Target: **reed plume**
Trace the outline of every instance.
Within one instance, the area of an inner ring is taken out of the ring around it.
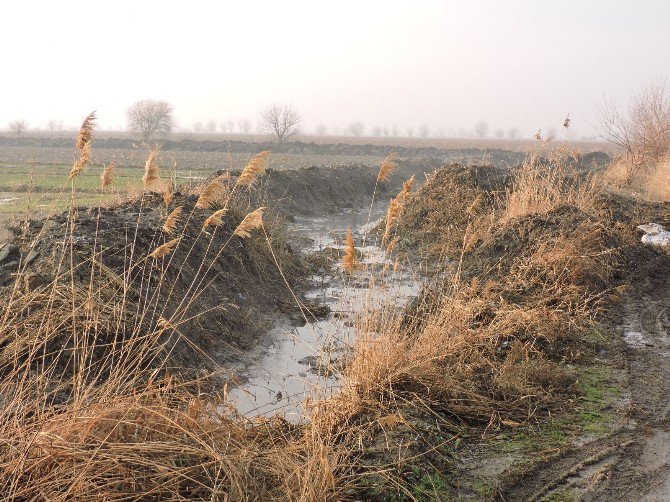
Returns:
[[[236,180],[236,185],[241,186],[251,186],[257,177],[265,172],[269,156],[271,152],[269,151],[263,151],[253,157]]]
[[[171,240],[156,248],[153,252],[149,254],[149,257],[156,259],[163,257],[171,253],[180,240],[180,237],[175,239]]]
[[[397,221],[402,213],[403,205],[396,200],[397,199],[392,199],[389,204],[386,217],[385,226],[385,230],[384,234],[382,238],[382,245],[383,247],[391,233],[393,226]]]
[[[83,170],[84,166],[80,161],[81,160],[76,160],[74,163],[69,175],[68,179],[72,179],[80,174],[81,171]]]
[[[173,200],[174,196],[173,192],[171,190],[171,185],[170,183],[166,183],[163,190],[163,200],[166,207],[167,208]]]
[[[238,236],[242,238],[247,238],[251,236],[250,231],[261,227],[263,224],[262,218],[265,207],[261,207],[246,215],[245,217],[235,230],[233,234]]]
[[[475,215],[481,208],[484,202],[484,197],[480,193],[473,201],[471,205],[467,208],[467,213],[471,215]]]
[[[415,178],[413,174],[411,178],[404,182],[401,190],[394,199],[391,200],[387,212],[385,224],[385,232],[382,238],[382,247],[389,237],[394,224],[398,221],[402,213],[413,186]],[[390,252],[389,248],[386,252]]]
[[[83,150],[86,145],[91,142],[92,138],[93,131],[95,127],[96,115],[95,116],[96,111],[93,111],[85,118],[80,128],[79,133],[76,140],[75,146],[77,150]]]
[[[203,224],[203,230],[210,226],[220,226],[223,222],[222,218],[226,213],[228,208],[224,208],[214,212],[213,214],[206,218]]]
[[[143,177],[143,182],[144,190],[150,190],[158,184],[160,183],[160,168],[157,161],[159,150],[156,145],[151,151],[145,165],[145,173]]]
[[[173,232],[177,226],[178,220],[183,210],[183,206],[178,206],[168,215],[162,228],[164,233],[169,234]]]
[[[345,253],[342,259],[342,267],[346,272],[352,273],[356,266],[356,259],[355,246],[353,238],[351,231],[349,227],[347,227],[347,231],[345,239]]]
[[[395,160],[396,153],[394,152],[386,157],[381,163],[377,178],[377,181],[380,182],[386,181],[388,178],[397,167]]]
[[[201,193],[196,204],[196,207],[202,209],[206,209],[212,206],[223,204],[226,190],[220,178],[222,177],[217,177],[205,187]]]
[[[74,162],[68,179],[72,179],[80,174],[89,162],[91,157],[91,146],[92,136],[95,125],[96,115],[95,117],[95,110],[86,117],[82,124],[74,147],[79,151],[79,159]]]
[[[101,175],[101,187],[104,188],[110,185],[113,181],[113,173],[116,167],[116,163],[112,160],[104,169]]]

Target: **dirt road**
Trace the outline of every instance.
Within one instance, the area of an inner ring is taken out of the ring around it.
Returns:
[[[627,377],[623,388],[620,417],[610,432],[586,444],[574,446],[556,458],[549,459],[510,484],[499,493],[498,499],[507,501],[560,500],[655,502],[670,501],[670,280],[665,273],[653,274],[654,266],[646,266],[647,275],[635,285],[635,290],[622,306],[621,319],[615,327],[620,353]]]

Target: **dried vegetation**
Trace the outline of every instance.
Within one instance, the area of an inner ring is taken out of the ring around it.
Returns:
[[[249,257],[255,246],[265,247],[271,240],[252,237],[263,225],[264,207],[242,212],[233,204],[239,187],[250,187],[264,170],[269,152],[256,155],[233,184],[225,177],[214,178],[197,196],[176,196],[161,181],[154,149],[146,163],[144,189],[161,195],[144,194],[131,214],[149,207],[161,216],[151,221],[154,236],[138,222],[132,244],[115,251],[123,266],[104,265],[99,246],[83,262],[74,263],[77,221],[67,215],[54,277],[35,288],[21,271],[10,296],[3,302],[0,329],[0,491],[13,499],[86,500],[337,500],[356,494],[362,479],[373,468],[358,459],[375,433],[402,423],[409,409],[425,410],[447,429],[515,426],[541,417],[557,405],[557,396],[575,395],[574,376],[560,363],[581,357],[588,349],[582,337],[598,312],[617,266],[616,239],[592,204],[600,185],[566,170],[563,163],[529,160],[509,178],[507,173],[487,167],[449,166],[430,175],[422,188],[412,194],[413,177],[390,203],[383,234],[384,243],[400,241],[405,252],[452,259],[433,286],[410,308],[400,313],[392,308],[366,312],[356,323],[357,338],[342,374],[342,389],[336,396],[307,403],[312,418],[304,424],[289,424],[280,417],[251,421],[238,417],[223,385],[219,394],[207,389],[205,376],[195,380],[170,364],[177,340],[190,344],[194,353],[208,350],[184,334],[207,327],[192,320],[229,308],[226,291],[208,289],[222,269],[211,270],[236,249],[246,250],[226,261],[259,268],[263,263]],[[342,268],[353,274],[357,267],[355,243],[348,230]],[[395,491],[407,494],[397,471],[386,467],[378,471]],[[376,181],[384,181],[395,167],[391,155],[382,164]],[[214,302],[194,314],[188,309],[206,296]],[[91,140],[90,133],[82,142],[80,165]],[[98,213],[99,223],[105,224],[105,211]]]

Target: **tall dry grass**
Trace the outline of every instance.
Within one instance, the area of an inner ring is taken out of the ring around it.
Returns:
[[[443,276],[433,294],[423,295],[412,310],[400,312],[394,307],[368,310],[356,320],[356,339],[343,372],[341,390],[336,396],[311,402],[311,421],[291,425],[278,416],[271,419],[251,421],[237,415],[224,387],[220,395],[204,391],[204,380],[186,380],[168,363],[175,339],[184,338],[179,328],[188,306],[206,291],[206,275],[233,237],[248,238],[263,227],[263,207],[246,214],[222,247],[210,251],[214,235],[223,225],[234,189],[218,177],[202,190],[195,208],[212,211],[209,215],[171,211],[162,227],[172,238],[158,237],[149,256],[139,256],[133,240],[126,252],[134,258],[121,276],[105,269],[95,254],[82,266],[91,268],[89,285],[74,282],[72,268],[59,263],[55,281],[39,291],[24,291],[21,273],[11,296],[3,300],[0,334],[0,490],[8,499],[83,500],[268,500],[319,501],[343,499],[367,467],[357,456],[370,436],[365,415],[382,413],[400,417],[402,406],[421,407],[452,426],[520,424],[548,406],[557,391],[569,389],[572,380],[551,358],[550,347],[570,342],[593,315],[594,277],[606,280],[611,270],[610,256],[597,229],[587,226],[575,235],[548,243],[536,242],[533,248],[510,264],[505,278],[463,280],[460,267]],[[518,171],[512,188],[500,202],[502,210],[491,215],[501,225],[511,225],[523,215],[546,213],[564,204],[587,208],[595,188],[572,184],[568,174],[531,161]],[[199,261],[198,269],[174,314],[167,318],[151,288],[175,288],[161,283],[182,240],[179,225],[198,227],[198,239],[209,239],[204,256],[192,256],[193,246],[185,258]],[[247,173],[235,186],[250,186],[265,167],[266,155],[249,164]],[[356,272],[356,248],[349,229],[343,266],[351,273]],[[137,295],[128,279],[138,271],[159,274],[158,286],[148,277]],[[411,179],[394,201],[401,210],[410,202]],[[153,151],[144,177],[151,183],[159,179]],[[468,203],[467,218],[491,208],[476,199]],[[71,242],[76,226],[74,220],[63,237],[64,246]],[[521,301],[508,298],[520,291],[533,292]],[[165,207],[171,205],[171,190],[164,191]],[[391,215],[392,229],[400,214]]]
[[[225,386],[221,395],[203,391],[207,380],[183,380],[180,370],[169,365],[175,339],[185,338],[180,329],[185,307],[165,319],[156,289],[170,287],[163,284],[175,250],[181,243],[184,233],[161,244],[160,233],[176,233],[180,225],[221,226],[226,212],[219,209],[200,222],[193,211],[182,219],[182,207],[176,207],[156,231],[155,250],[143,257],[132,234],[124,252],[130,261],[121,275],[102,265],[101,250],[94,249],[92,255],[80,264],[65,259],[78,225],[74,217],[64,228],[63,242],[52,282],[35,289],[26,286],[28,270],[20,269],[13,292],[0,301],[0,492],[6,500],[275,500],[318,501],[332,500],[348,483],[335,475],[342,465],[343,451],[334,440],[309,426],[289,424],[279,417],[252,422],[240,418],[227,400]],[[226,249],[227,242],[213,255],[199,256],[200,266],[184,298],[187,303],[207,291],[206,272]],[[247,239],[263,225],[263,207],[247,214],[229,235]],[[147,160],[144,189],[151,190],[159,179],[156,149]],[[197,238],[213,240],[213,236],[200,231]],[[81,271],[90,277],[89,284],[80,281]],[[111,177],[102,177],[102,186],[110,186]],[[221,201],[219,192],[205,204]],[[91,144],[90,133],[82,147]]]
[[[569,205],[577,207],[587,212],[591,211],[598,192],[602,190],[602,181],[600,175],[593,174],[582,176],[578,172],[567,167],[565,162],[566,156],[558,151],[556,156],[548,162],[536,156],[532,156],[523,163],[515,172],[512,187],[507,192],[504,204],[503,222],[512,220],[521,216],[533,214],[544,214],[562,205]]]

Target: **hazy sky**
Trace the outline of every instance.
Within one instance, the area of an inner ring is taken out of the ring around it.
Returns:
[[[480,119],[495,127],[518,126],[526,135],[550,125],[559,126],[568,112],[578,133],[590,135],[595,105],[605,96],[624,101],[642,82],[670,76],[670,4],[667,0],[453,1],[252,1],[42,1],[3,1],[0,18],[0,35],[3,41],[0,75],[0,129],[13,119],[26,118],[30,127],[43,127],[51,117],[76,126],[89,111],[97,109],[101,128],[125,126],[125,109],[139,98],[166,99],[172,103],[180,126],[188,128],[196,121],[248,118],[255,122],[259,109],[271,102],[291,103],[303,113],[307,131],[321,122],[333,129],[359,120],[367,124],[417,128],[426,122],[433,130],[471,128]]]

